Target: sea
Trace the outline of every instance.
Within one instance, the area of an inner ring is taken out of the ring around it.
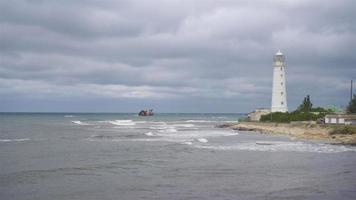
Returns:
[[[272,135],[220,128],[216,125],[235,122],[246,116],[242,114],[158,114],[147,117],[140,117],[134,113],[0,113],[0,200],[27,200],[31,199],[42,200],[134,200],[138,199],[161,200],[188,200],[283,199],[313,199],[317,200],[340,199],[356,199],[356,146],[333,145],[322,141],[307,141],[280,135]]]

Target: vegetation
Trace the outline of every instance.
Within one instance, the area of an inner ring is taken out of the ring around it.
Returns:
[[[321,118],[324,118],[326,114],[330,113],[331,111],[332,110],[321,108],[323,107],[312,108],[313,105],[310,99],[310,95],[307,95],[304,99],[301,105],[295,111],[288,113],[277,112],[266,114],[268,115],[262,115],[260,121],[265,122],[273,122],[284,123],[288,123],[292,121],[316,121]]]
[[[353,97],[349,104],[347,108],[347,112],[350,114],[355,114],[356,112],[356,95],[353,95]]]
[[[312,107],[311,112],[316,113],[330,113],[335,112],[331,109],[327,109],[320,107],[315,107],[317,108],[313,108]]]
[[[305,97],[302,103],[298,108],[297,111],[302,112],[310,112],[312,108],[313,105],[310,100],[310,96],[308,94],[307,97]]]
[[[321,118],[325,117],[326,113],[321,113],[315,114],[311,112],[305,112],[293,111],[295,112],[287,113],[289,112],[285,113],[278,112],[270,113],[266,115],[261,116],[261,117],[260,121],[265,122],[271,122],[288,123],[292,121],[315,121]]]
[[[350,125],[346,125],[348,126],[335,126],[331,127],[334,129],[330,132],[330,135],[341,134],[345,135],[349,135],[356,134],[356,126]]]

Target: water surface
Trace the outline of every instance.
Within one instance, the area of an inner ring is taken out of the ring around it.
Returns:
[[[242,115],[234,114],[159,114],[152,117],[139,117],[133,113],[121,114],[62,114],[16,114],[2,113],[0,119],[0,199],[131,199],[341,199],[356,199],[356,147],[338,146],[317,142],[294,140],[285,137],[215,128],[217,124],[235,121]]]

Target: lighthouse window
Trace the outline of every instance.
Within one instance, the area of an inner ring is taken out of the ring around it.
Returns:
[[[279,75],[283,78],[283,74]]]
[[[281,66],[280,70],[282,71],[283,69]]]
[[[282,95],[285,93],[281,92],[281,96]]]
[[[281,85],[283,85],[283,82],[281,82]]]
[[[281,101],[281,105],[284,105],[284,103],[285,102]]]

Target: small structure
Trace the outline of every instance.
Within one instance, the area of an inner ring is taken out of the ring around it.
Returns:
[[[248,114],[248,119],[251,121],[259,121],[262,115],[265,115],[270,113],[271,112],[270,109],[264,108],[259,108],[254,111],[249,113]]]
[[[352,125],[356,125],[356,115],[337,114],[329,114],[331,115],[326,115],[324,119],[325,124],[337,124]]]

